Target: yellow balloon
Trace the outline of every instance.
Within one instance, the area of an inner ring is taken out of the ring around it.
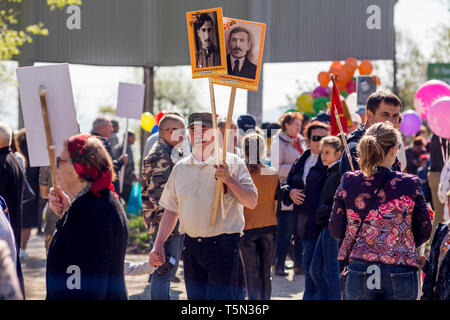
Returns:
[[[141,125],[142,129],[147,130],[145,131],[151,132],[156,122],[154,117],[151,113],[147,112],[146,112],[142,114],[141,119]]]
[[[299,111],[304,113],[307,112],[314,112],[313,108],[314,98],[309,94],[304,93],[297,98],[297,102],[296,104]]]

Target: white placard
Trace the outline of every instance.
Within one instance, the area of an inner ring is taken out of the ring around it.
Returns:
[[[64,148],[64,143],[69,137],[78,133],[78,127],[69,70],[69,65],[66,63],[46,66],[21,67],[16,69],[19,86],[19,91],[26,133],[28,150],[30,161],[30,166],[34,167],[41,166],[48,166],[49,162],[44,124],[38,89],[41,85],[47,89],[46,102],[52,139],[56,149],[55,156],[60,155]]]
[[[143,110],[145,90],[145,84],[140,84],[124,83],[120,82],[119,85],[118,95],[118,99],[116,111],[116,116],[126,118],[131,118],[140,120]]]

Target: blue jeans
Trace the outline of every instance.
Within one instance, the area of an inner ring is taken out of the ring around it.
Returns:
[[[275,257],[277,262],[276,267],[279,269],[285,270],[284,269],[286,257],[297,222],[298,215],[294,214],[293,211],[278,211],[277,216],[278,223],[277,227],[276,238],[276,252]],[[299,237],[294,237],[294,266],[299,267],[301,266],[303,247],[302,239]]]
[[[311,238],[307,239],[303,238],[304,253],[302,260],[302,267],[305,273],[305,290],[303,296],[303,300],[317,300],[317,289],[310,272],[311,268],[310,269],[311,264],[316,243],[317,243],[317,238]]]
[[[416,268],[407,266],[390,265],[379,263],[376,264],[368,262],[358,261],[351,261],[348,267],[349,272],[345,284],[345,291],[346,299],[351,300],[416,300],[418,295],[418,276]],[[376,277],[379,277],[378,285],[374,286]],[[374,268],[378,267],[379,273],[368,268]]]
[[[317,294],[316,298],[320,300],[341,300],[340,274],[339,269],[339,264],[337,259],[338,249],[338,241],[331,236],[327,227],[324,227],[320,234],[315,247],[309,272],[314,282],[317,289]]]
[[[177,270],[183,247],[184,234],[179,234],[173,236],[170,241],[165,241],[164,248],[166,257],[172,257],[176,259],[176,265],[163,275],[158,275],[155,271],[151,277],[151,286],[150,290],[151,296],[151,300],[170,300],[170,281],[174,276]]]

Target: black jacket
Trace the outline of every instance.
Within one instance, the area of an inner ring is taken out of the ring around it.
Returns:
[[[236,74],[232,72],[234,66],[231,65],[231,60],[230,55],[227,55],[227,62],[228,74],[246,78],[255,79],[256,75],[256,71],[257,69],[256,65],[250,62],[247,57],[244,58],[244,62],[240,71]]]
[[[47,299],[54,300],[74,299],[93,300],[127,300],[127,294],[124,275],[124,262],[127,244],[128,233],[127,228],[127,218],[120,203],[114,194],[109,189],[105,189],[100,192],[101,197],[97,197],[91,192],[86,193],[74,201],[69,209],[60,220],[57,225],[57,230],[51,243],[48,254],[46,279],[47,293]],[[76,283],[77,270],[78,270],[80,288],[73,287]],[[72,285],[70,289],[67,284]]]
[[[303,180],[304,165],[307,159],[311,154],[311,150],[307,149],[293,164],[288,175],[286,184],[284,187],[286,196],[283,197],[283,202],[287,205],[291,205],[292,201],[288,195],[289,192],[293,189],[303,189],[305,194],[305,200],[303,204],[299,205],[294,205],[294,212],[299,214],[299,223],[303,223],[305,231],[303,237],[309,239],[318,237],[320,231],[315,222],[315,215],[319,202],[321,193],[327,173],[327,167],[323,165],[320,154],[316,165],[311,168],[306,178],[306,189]],[[301,225],[297,227],[301,230]]]
[[[426,276],[425,277],[422,290],[423,292],[422,300],[450,300],[450,255],[448,252],[442,261],[439,272],[438,278],[436,283],[436,277],[438,266],[438,260],[440,252],[440,247],[445,235],[449,230],[448,224],[439,223],[436,229],[431,246],[429,258],[427,261],[423,270]]]
[[[24,186],[24,173],[18,160],[14,154],[10,151],[9,147],[0,148],[0,194],[5,200],[8,207],[11,226],[13,230],[17,247],[20,248],[21,238],[22,216],[22,202]]]
[[[359,165],[356,159],[357,157],[357,146],[363,135],[365,134],[366,130],[365,124],[360,124],[357,129],[348,135],[347,140],[348,147],[352,158],[353,165],[355,170],[360,170]],[[344,150],[341,157],[340,166],[340,172],[341,176],[346,172],[351,170],[351,168],[346,151]],[[397,157],[396,160],[392,167],[392,170],[401,172],[401,169]]]
[[[316,212],[315,218],[316,223],[321,230],[325,227],[327,227],[331,213],[334,200],[334,196],[336,191],[340,184],[341,178],[339,168],[340,163],[338,162],[331,167],[327,169],[327,177],[325,181],[324,186],[320,198],[318,208]]]

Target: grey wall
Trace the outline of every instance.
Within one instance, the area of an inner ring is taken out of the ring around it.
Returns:
[[[45,61],[103,65],[160,66],[185,65],[189,64],[189,56],[185,12],[198,9],[222,7],[225,16],[267,23],[266,43],[264,53],[264,62],[289,62],[345,59],[350,56],[360,59],[393,59],[393,38],[394,34],[393,21],[394,0],[223,0],[84,0],[81,9],[81,30],[67,30],[66,21],[69,15],[63,10],[50,11],[44,1],[24,0],[22,4],[22,23],[27,24],[43,21],[49,30],[49,35],[45,37],[36,37],[32,45],[27,45],[20,60],[27,64],[37,61]],[[370,4],[377,4],[381,10],[381,30],[369,30],[366,26],[367,15],[366,10]]]

